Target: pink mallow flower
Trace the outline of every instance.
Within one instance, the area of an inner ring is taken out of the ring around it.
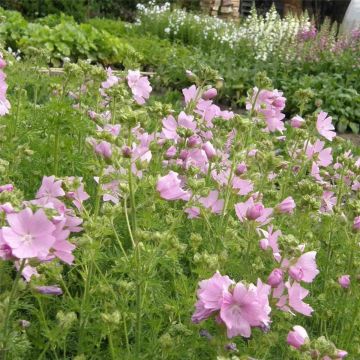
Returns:
[[[239,203],[235,204],[235,208],[236,214],[240,221],[243,222],[246,220],[252,220],[257,222],[261,224],[265,224],[269,222],[269,216],[272,214],[273,210],[272,208],[265,208],[263,204],[259,202],[255,203],[251,196],[247,201],[243,203]]]
[[[270,286],[274,288],[279,286],[282,283],[283,279],[283,270],[279,268],[275,268],[270,274],[268,278],[267,282]]]
[[[61,186],[62,186],[62,180],[57,180],[56,181],[55,176],[44,176],[42,180],[42,183],[36,195],[37,200],[38,199],[43,199],[45,198],[47,203],[50,202],[54,202],[54,200],[57,204],[57,198],[65,195],[65,193]]]
[[[279,230],[273,231],[273,226],[269,224],[267,231],[263,230],[264,229],[259,229],[259,231],[263,234],[264,238],[260,240],[259,244],[261,249],[264,250],[268,250],[266,249],[271,248],[273,252],[275,258],[278,259],[280,258],[278,243],[278,239],[282,234],[281,230]]]
[[[54,285],[49,285],[51,286],[36,286],[35,289],[38,293],[45,295],[50,295],[59,296],[63,294],[63,293],[62,289],[58,286]]]
[[[219,193],[216,189],[215,191],[211,191],[209,195],[205,198],[205,197],[200,198],[199,201],[205,208],[210,209],[210,211],[216,214],[218,214],[222,212],[224,204],[224,200],[223,199],[219,199]]]
[[[290,196],[285,199],[279,204],[277,205],[276,209],[281,213],[286,213],[291,214],[293,213],[296,206],[296,205],[292,197]]]
[[[293,347],[297,349],[298,349],[307,342],[309,341],[309,337],[306,331],[302,326],[297,325],[293,327],[293,331],[289,331],[287,338],[287,343]]]
[[[0,193],[5,192],[12,192],[14,188],[13,184],[4,184],[6,185],[1,185],[0,188]]]
[[[316,127],[316,128],[320,135],[321,135],[327,139],[327,140],[332,141],[334,137],[336,137],[335,129],[333,125],[332,124],[332,117],[328,117],[328,113],[321,111],[317,118]]]
[[[337,202],[337,198],[338,197],[334,196],[334,192],[328,191],[324,191],[322,197],[321,201],[321,206],[320,211],[324,213],[326,213],[331,212],[334,206],[335,206]]]
[[[259,327],[263,328],[268,326],[270,322],[270,316],[271,308],[269,305],[268,298],[271,288],[270,286],[258,281],[257,286],[251,284],[248,286],[240,282],[236,284],[232,292],[227,291],[224,295],[224,298],[221,306],[220,317],[227,327],[227,335],[230,339],[235,336],[251,337],[251,327]]]
[[[294,265],[290,266],[289,271],[289,275],[295,280],[299,282],[302,281],[310,284],[319,273],[315,259],[316,257],[316,251],[310,251],[300,256]]]
[[[293,117],[290,121],[290,123],[291,127],[296,128],[301,128],[305,122],[305,121],[301,116],[297,115]]]
[[[349,287],[351,282],[350,279],[350,275],[343,275],[339,277],[338,282],[342,288],[347,288]]]
[[[152,88],[148,79],[146,76],[141,76],[140,72],[138,71],[133,71],[129,70],[128,73],[127,78],[128,84],[133,94],[134,100],[140,105],[144,104],[146,99],[148,99],[152,90]]]
[[[10,102],[8,101],[6,97],[7,87],[8,87],[5,80],[6,80],[6,76],[4,72],[0,69],[0,116],[3,116],[9,113],[11,106]]]
[[[299,283],[295,282],[291,285],[287,282],[286,286],[288,289],[288,298],[289,306],[296,311],[306,316],[310,316],[313,311],[312,307],[302,301],[309,293],[309,291],[301,286]]]
[[[68,192],[66,195],[69,198],[73,200],[73,203],[77,208],[79,210],[82,208],[83,204],[83,202],[90,198],[90,196],[88,194],[84,189],[84,184],[80,184],[80,186],[76,189],[73,191]]]
[[[112,154],[112,150],[111,145],[109,142],[105,141],[101,141],[100,143],[94,145],[94,147],[95,153],[105,158],[110,158]]]
[[[207,90],[202,94],[202,99],[206,100],[210,100],[216,97],[217,95],[217,90],[215,88],[211,88]]]
[[[179,174],[173,171],[170,171],[169,174],[162,177],[158,180],[156,188],[162,198],[168,200],[179,200],[179,199],[187,201],[190,199],[190,193],[181,188],[182,182],[180,178],[179,179]]]
[[[192,317],[193,322],[197,323],[207,318],[211,315],[216,311],[220,310],[222,305],[225,292],[227,292],[230,285],[234,284],[234,281],[227,276],[222,276],[218,270],[212,277],[206,280],[202,280],[199,284],[199,288],[197,292],[198,301],[195,305],[196,309]]]
[[[313,145],[309,142],[305,141],[304,147],[306,151],[306,156],[310,159],[314,158],[315,161],[318,166],[326,167],[332,163],[333,159],[332,154],[332,150],[330,147],[324,149],[325,142],[321,141],[318,138]]]
[[[187,104],[191,101],[196,99],[197,93],[198,91],[195,85],[193,85],[188,88],[184,88],[182,91],[183,95],[184,95],[185,103]]]
[[[18,213],[16,213],[7,215],[7,221],[11,227],[3,227],[2,230],[3,238],[5,242],[11,249],[14,256],[20,259],[31,258],[37,257],[42,258],[46,257],[56,240],[53,234],[55,227],[47,217],[42,209],[40,209],[34,214],[30,208],[26,208]]]
[[[358,216],[354,218],[353,227],[354,230],[359,231],[360,229],[360,216]]]

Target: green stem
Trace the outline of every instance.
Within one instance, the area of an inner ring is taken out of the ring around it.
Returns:
[[[111,221],[113,231],[115,235],[115,237],[124,256],[127,262],[129,261],[129,260],[126,253],[121,241],[118,234],[114,224],[113,219]]]
[[[101,180],[102,182],[103,170],[103,165],[101,161],[101,167],[98,184],[97,188],[97,192],[96,197],[94,209],[94,215],[95,219],[96,219],[99,213],[101,200],[102,191],[101,187],[102,185]]]
[[[56,126],[55,136],[54,153],[54,173],[56,177],[58,174],[59,153],[60,131],[60,126],[58,123]]]
[[[6,309],[4,321],[4,325],[3,329],[4,337],[3,349],[4,355],[3,359],[6,360],[7,356],[7,350],[6,348],[8,343],[9,329],[9,323],[11,312],[11,307],[15,297],[21,275],[22,272],[25,266],[25,260],[24,258],[21,262],[19,269],[17,273],[11,290]]]
[[[82,351],[82,346],[84,329],[86,324],[87,317],[85,313],[85,309],[88,303],[88,298],[90,286],[91,281],[93,272],[93,265],[92,252],[91,255],[91,260],[89,265],[87,269],[87,273],[85,283],[85,287],[82,301],[80,311],[80,319],[79,332],[78,349],[78,353],[79,355]]]
[[[110,326],[109,328],[108,340],[109,344],[111,357],[112,360],[115,360],[116,358],[113,342],[111,330]]]
[[[137,228],[136,211],[135,196],[133,183],[133,179],[131,166],[131,162],[130,160],[128,169],[129,183],[130,200],[131,212],[131,219],[132,227],[131,236],[132,240],[135,245],[135,255],[136,277],[136,323],[135,346],[135,350],[136,358],[139,358],[141,346],[141,291],[141,282],[140,277],[141,273],[140,264],[141,261],[140,254],[139,242],[135,239],[134,240],[133,234],[137,235],[136,234]]]
[[[15,119],[14,124],[13,133],[13,137],[17,136],[16,135],[17,126],[20,112],[21,102],[21,89],[19,89],[18,94],[16,109]]]

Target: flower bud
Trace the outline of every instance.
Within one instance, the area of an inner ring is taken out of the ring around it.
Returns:
[[[188,147],[195,147],[201,144],[201,138],[197,135],[193,135],[188,138],[187,143]]]
[[[290,121],[290,123],[291,127],[295,128],[299,128],[302,127],[305,122],[305,121],[301,116],[297,115],[293,117]]]
[[[293,331],[289,331],[287,338],[287,343],[293,347],[297,349],[298,349],[303,345],[309,340],[308,334],[304,328],[298,325],[297,325],[293,327]]]
[[[205,152],[209,160],[213,159],[216,155],[216,151],[212,144],[208,141],[203,145],[203,149]]]
[[[53,295],[57,296],[58,295],[62,295],[63,293],[62,289],[59,287],[54,285],[52,286],[36,286],[35,288],[37,292],[46,295]]]
[[[277,268],[273,270],[269,276],[267,282],[273,288],[278,286],[283,280],[283,272],[281,269]]]
[[[126,158],[131,158],[132,152],[131,148],[128,146],[123,146],[121,150],[122,150],[122,155]]]
[[[239,164],[238,164],[235,170],[235,174],[239,176],[240,175],[244,174],[247,170],[247,167],[245,163],[243,162]]]
[[[249,220],[255,220],[261,216],[264,210],[264,206],[260,203],[257,203],[255,204],[247,210],[246,215]]]
[[[342,288],[347,288],[349,287],[351,282],[350,279],[350,275],[343,275],[339,277],[338,282]]]
[[[209,89],[203,93],[202,98],[205,100],[210,100],[216,97],[217,95],[217,90],[215,88],[211,88]]]

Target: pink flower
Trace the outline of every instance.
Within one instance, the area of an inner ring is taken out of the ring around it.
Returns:
[[[280,285],[280,284],[283,280],[283,272],[281,269],[277,268],[273,270],[269,276],[267,282],[270,286],[274,288]]]
[[[95,145],[94,147],[95,153],[105,158],[110,158],[112,154],[112,150],[111,145],[109,142],[105,141],[101,141],[100,143]]]
[[[272,214],[273,210],[272,208],[265,208],[263,204],[258,202],[259,203],[254,203],[252,196],[244,203],[239,203],[235,204],[236,215],[242,223],[245,219],[249,220],[253,220],[261,224],[265,224],[270,221],[268,217]]]
[[[45,198],[47,203],[48,202],[52,202],[57,201],[56,197],[60,197],[65,195],[65,193],[61,186],[62,186],[62,181],[60,180],[55,181],[55,176],[44,176],[42,180],[42,183],[36,195],[37,199],[41,198],[41,199]]]
[[[49,286],[37,286],[35,287],[36,291],[42,294],[47,295],[53,295],[58,296],[63,294],[63,293],[62,289],[59,286],[53,285]]]
[[[199,201],[204,207],[211,210],[211,212],[218,214],[222,212],[224,204],[224,200],[222,199],[218,199],[219,195],[218,191],[214,190],[216,191],[211,191],[207,198],[203,198],[205,197],[200,198]]]
[[[265,110],[261,110],[261,112],[265,117],[266,126],[265,131],[269,132],[273,132],[278,131],[282,134],[285,129],[284,123],[282,120],[285,118],[285,114],[284,114],[277,110],[273,109],[263,109]]]
[[[268,301],[268,296],[271,288],[267,285],[263,284],[260,282],[257,287],[251,284],[247,287],[242,283],[240,282],[235,285],[233,292],[225,292],[220,312],[221,319],[225,324],[227,328],[227,334],[229,338],[236,336],[251,337],[251,327],[261,327],[268,326],[270,321],[269,314],[271,310]]]
[[[39,257],[40,258],[46,257],[55,242],[55,238],[53,234],[55,227],[47,217],[42,209],[38,210],[34,215],[30,208],[26,208],[18,213],[7,215],[7,220],[10,226],[11,227],[3,227],[2,230],[3,237],[6,244],[11,247],[13,255],[20,259]]]
[[[66,240],[70,234],[70,230],[65,228],[66,220],[64,220],[56,224],[56,229],[53,233],[53,235],[56,239],[56,240],[52,247],[54,255],[64,262],[68,264],[72,264],[74,260],[74,256],[71,252],[77,247]]]
[[[353,229],[359,231],[360,229],[360,216],[358,216],[354,218],[353,227]]]
[[[247,170],[247,167],[245,163],[243,162],[239,164],[238,164],[235,170],[235,174],[239,176],[240,175],[244,174]]]
[[[339,359],[341,359],[345,358],[348,354],[348,352],[344,350],[339,350],[338,348],[336,356],[338,356]]]
[[[182,110],[178,116],[178,122],[179,126],[185,128],[185,129],[189,129],[193,131],[195,130],[197,126],[196,121],[194,121],[194,116],[190,115],[188,115],[183,111]]]
[[[272,250],[274,255],[279,254],[279,249],[277,241],[278,239],[282,234],[281,230],[279,230],[273,231],[273,225],[269,225],[267,231],[260,229],[258,230],[266,237],[260,240],[260,245],[261,249],[265,250],[269,248],[269,246]]]
[[[0,204],[0,213],[5,212],[7,214],[13,213],[14,212],[13,205],[12,207],[11,203],[7,202],[3,204]]]
[[[205,100],[210,100],[216,97],[217,95],[217,90],[215,88],[211,88],[209,89],[202,94],[202,98]]]
[[[11,106],[10,102],[7,100],[6,95],[7,89],[7,85],[5,81],[6,77],[5,73],[0,69],[0,116],[3,116],[9,113]]]
[[[321,111],[317,118],[316,127],[316,128],[320,135],[321,135],[327,139],[327,140],[332,141],[334,137],[336,137],[335,129],[333,125],[332,124],[332,117],[328,117],[328,113]]]
[[[102,82],[101,85],[103,89],[107,89],[112,87],[117,84],[118,84],[119,80],[119,79],[117,76],[113,75],[112,69],[109,66],[107,69],[107,77],[106,81]]]
[[[12,184],[4,184],[6,185],[1,185],[0,188],[0,193],[3,192],[9,192],[13,191],[14,187]]]
[[[161,197],[167,200],[179,200],[179,199],[187,201],[189,200],[191,196],[189,192],[185,191],[181,188],[181,181],[178,173],[171,171],[170,170],[169,174],[164,176],[160,178],[157,183],[157,191],[159,192]]]
[[[336,204],[337,202],[337,198],[335,197],[333,192],[329,191],[324,191],[322,197],[322,202],[320,210],[322,212],[331,212],[333,208]]]
[[[319,167],[320,166],[326,167],[331,164],[333,160],[332,155],[332,150],[330,147],[325,149],[324,148],[325,143],[324,142],[317,139],[313,146],[310,142],[305,142],[306,156],[307,154],[308,159],[315,158],[316,163]]]
[[[170,146],[165,153],[166,158],[170,159],[175,157],[175,156],[177,152],[177,148],[174,146]]]
[[[187,208],[183,211],[188,214],[188,219],[198,218],[200,214],[200,209],[197,207],[189,207],[191,208]]]
[[[295,128],[299,128],[302,127],[305,122],[305,121],[301,116],[297,115],[293,117],[290,121],[290,123],[291,127]]]
[[[148,78],[145,76],[141,76],[140,72],[138,71],[133,71],[129,70],[128,73],[127,78],[128,84],[133,94],[133,96],[136,102],[140,105],[144,104],[146,99],[148,99],[152,90],[152,88],[150,85]]]
[[[350,275],[343,275],[339,277],[338,282],[339,283],[341,287],[346,288],[348,288],[349,287],[351,282],[350,279]]]
[[[35,267],[31,266],[26,262],[26,264],[21,274],[25,280],[26,282],[30,282],[31,279],[34,275],[34,277],[38,277],[40,276]],[[19,260],[15,262],[15,266],[19,271],[20,265]]]
[[[293,331],[289,331],[287,338],[287,343],[293,347],[297,349],[298,349],[308,341],[309,341],[309,337],[306,331],[302,326],[297,325],[293,327]]]
[[[232,181],[232,185],[233,189],[237,189],[239,190],[238,193],[240,195],[246,195],[253,191],[253,184],[251,181],[247,180],[240,179],[240,178],[235,176]]]
[[[183,95],[184,95],[185,103],[187,104],[191,101],[196,99],[197,91],[198,91],[195,85],[193,85],[188,88],[184,88],[182,91]]]
[[[220,310],[223,302],[223,298],[225,293],[228,289],[230,285],[234,284],[234,281],[227,276],[223,276],[217,271],[211,278],[206,280],[202,280],[199,284],[199,288],[197,292],[198,301],[196,304],[196,308],[195,312],[192,317],[192,321],[196,323],[203,320],[208,317],[214,312]]]
[[[2,69],[6,66],[6,62],[1,56],[0,54],[0,69]]]
[[[313,311],[312,307],[302,301],[309,293],[309,291],[302,287],[299,283],[295,282],[291,285],[287,283],[289,302],[289,306],[296,311],[306,316],[310,316]]]
[[[276,207],[279,212],[284,213],[292,214],[296,206],[296,205],[292,197],[290,196],[285,199],[279,204]]]
[[[11,248],[5,241],[2,234],[2,229],[0,229],[0,259],[6,260],[10,260],[13,259],[12,253],[12,249]]]
[[[162,130],[161,137],[165,139],[174,140],[176,141],[180,139],[180,137],[177,132],[178,127],[180,127],[194,131],[196,128],[196,122],[194,121],[194,117],[190,115],[186,115],[183,111],[179,114],[177,122],[174,117],[170,115],[166,118],[162,120],[163,127]]]
[[[203,145],[202,149],[205,151],[205,152],[209,160],[213,159],[216,155],[216,151],[213,145],[208,141]]]
[[[198,103],[197,102],[196,110],[194,110],[194,112],[200,115],[205,122],[206,126],[210,128],[214,127],[213,126],[212,121],[215,117],[220,116],[221,111],[219,107],[218,106],[213,104],[211,100],[206,100],[200,99]]]
[[[188,147],[192,148],[197,146],[201,144],[202,141],[199,135],[193,134],[195,135],[192,135],[188,138],[187,143]]]
[[[79,184],[81,185],[75,190],[69,192],[65,195],[71,199],[73,199],[73,204],[80,210],[82,207],[83,202],[90,198],[90,197],[84,189],[84,185],[83,184]]]
[[[304,254],[300,256],[296,263],[289,268],[289,275],[295,280],[299,282],[303,281],[310,284],[319,273],[319,271],[317,268],[316,262],[315,260],[316,254],[315,250]]]

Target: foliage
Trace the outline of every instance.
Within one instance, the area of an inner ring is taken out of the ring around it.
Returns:
[[[66,57],[75,61],[79,59],[89,59],[90,61],[99,62],[105,65],[112,64],[118,66],[127,66],[127,64],[137,62],[142,57],[127,42],[112,35],[105,30],[98,30],[89,24],[77,24],[72,17],[61,15],[60,17],[52,16],[43,19],[35,23],[28,23],[21,17],[19,13],[1,10],[6,20],[0,24],[0,35],[7,46],[13,49],[18,49],[23,52],[32,51],[36,49],[47,53],[50,62],[55,65],[60,65]]]
[[[30,259],[40,275],[27,283],[20,278],[15,296],[10,295],[16,274],[12,259],[0,260],[0,347],[6,343],[8,359],[62,358],[125,359],[143,358],[166,359],[251,359],[307,359],[306,348],[295,350],[286,344],[286,335],[296,323],[306,328],[316,350],[322,353],[334,350],[328,339],[349,352],[349,358],[356,358],[360,348],[359,325],[360,293],[357,279],[360,262],[358,248],[359,224],[353,221],[359,214],[359,150],[337,137],[331,142],[318,133],[317,116],[308,105],[312,98],[303,92],[289,100],[305,120],[303,128],[292,128],[288,120],[284,126],[285,139],[277,132],[264,132],[267,119],[262,115],[263,104],[257,106],[255,97],[249,96],[250,111],[239,116],[224,111],[210,101],[206,119],[198,106],[201,96],[216,84],[220,87],[219,74],[207,66],[199,66],[187,79],[189,85],[194,81],[197,87],[185,104],[150,100],[146,105],[139,105],[133,97],[133,84],[129,88],[125,72],[114,78],[114,74],[82,61],[77,64],[67,63],[62,74],[54,76],[39,71],[47,59],[29,56],[18,62],[8,53],[6,72],[9,85],[8,97],[12,106],[10,114],[0,118],[1,171],[2,183],[14,184],[14,190],[0,192],[1,205],[11,201],[17,212],[24,201],[34,198],[44,175],[55,175],[66,191],[64,202],[68,207],[73,195],[67,188],[70,176],[81,177],[90,198],[73,210],[83,219],[83,231],[69,239],[76,247],[74,264]],[[250,220],[241,222],[233,207],[251,196],[275,210],[270,219],[272,225],[284,233],[278,239],[281,255],[293,265],[305,244],[305,252],[316,251],[316,263],[320,272],[312,284],[301,284],[311,292],[304,300],[313,307],[314,313],[309,317],[282,311],[276,306],[277,299],[271,297],[271,326],[268,330],[253,327],[251,339],[238,336],[230,340],[225,337],[225,327],[210,319],[198,325],[191,322],[198,282],[208,278],[217,270],[238,281],[256,283],[258,277],[265,282],[274,267],[287,266],[276,261],[271,250],[264,251],[259,248],[259,241],[265,234],[256,229],[268,230],[267,225]],[[169,174],[171,169],[183,177],[177,184],[190,199],[167,201],[163,190],[159,191],[159,180]],[[330,150],[331,164],[320,166],[319,178],[313,172],[313,163],[318,164],[325,159],[306,152],[319,139]],[[191,116],[194,126],[166,130],[164,119],[171,114],[177,119],[181,109]],[[212,191],[217,191],[224,207],[219,213],[198,202]],[[281,95],[271,90],[271,81],[261,73],[253,78],[259,89],[269,89],[268,102]],[[58,296],[40,294],[35,286],[57,284],[64,293]],[[294,201],[293,214],[280,210],[279,204],[290,195]],[[253,189],[247,194],[236,188],[234,179],[251,182]],[[196,157],[192,160],[183,152],[197,149],[206,159],[207,169]],[[192,131],[196,131],[202,142],[200,147],[191,148],[188,141]],[[199,206],[199,218],[189,219],[184,209]],[[350,274],[350,287],[344,288],[337,282],[338,276]],[[119,136],[108,133],[105,128],[121,124]],[[111,155],[95,145],[105,141],[111,148]],[[4,332],[4,313],[11,308],[9,325]],[[204,142],[212,144],[215,151],[211,156]],[[246,169],[239,173],[237,165],[246,162]],[[154,38],[147,55],[158,40]],[[175,156],[167,151],[175,146]],[[153,61],[161,58],[159,50]],[[48,202],[48,213],[54,210]],[[113,200],[107,201],[106,195],[111,195]],[[42,206],[32,202],[34,209]],[[329,190],[333,197],[325,198]]]

